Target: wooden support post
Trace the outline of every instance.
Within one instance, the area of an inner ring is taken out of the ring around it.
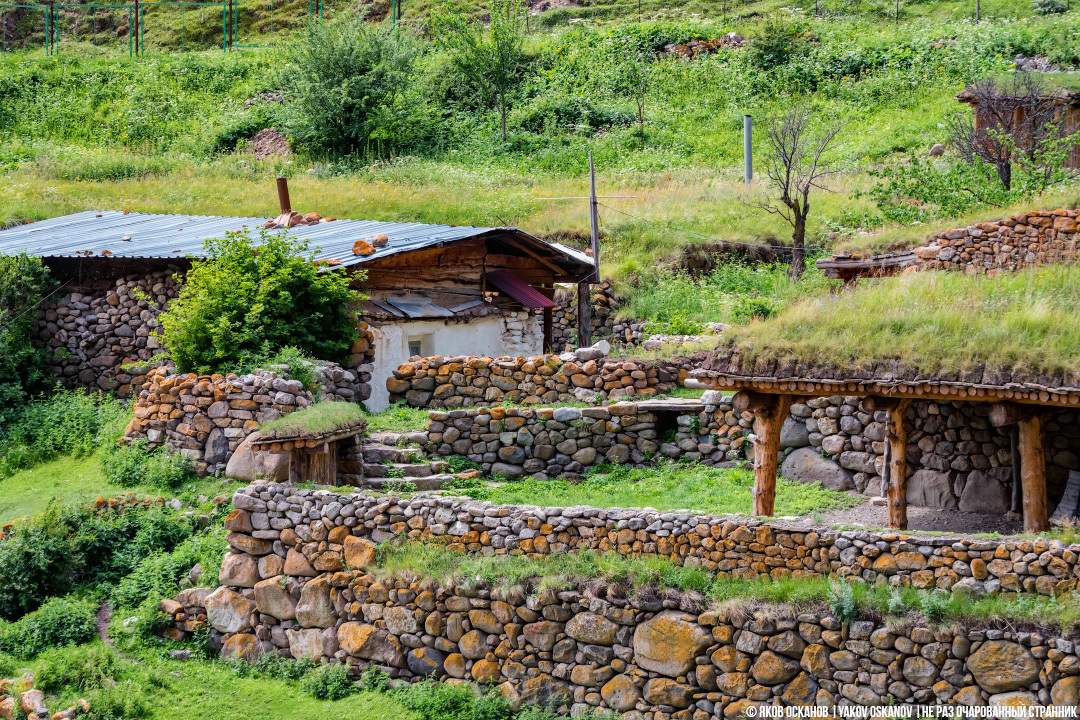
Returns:
[[[579,347],[586,347],[591,345],[591,304],[589,282],[586,280],[578,283],[577,290],[578,320],[578,343]]]
[[[1046,480],[1046,463],[1043,426],[1040,415],[1032,415],[1019,421],[1019,452],[1020,456],[1024,525],[1024,533],[1039,533],[1049,530],[1049,521]]]
[[[543,308],[543,352],[550,353],[554,352],[553,345],[553,310],[550,306]]]
[[[774,509],[779,451],[780,433],[784,422],[788,415],[792,400],[790,395],[777,395],[769,405],[756,409],[753,427],[755,436],[754,449],[754,465],[755,481],[753,493],[753,515],[758,516],[774,516]]]
[[[904,416],[909,405],[910,400],[902,400],[888,409],[889,417],[887,424],[888,455],[887,476],[887,499],[889,514],[889,527],[896,529],[907,529],[906,472],[906,456],[907,434],[904,422]]]

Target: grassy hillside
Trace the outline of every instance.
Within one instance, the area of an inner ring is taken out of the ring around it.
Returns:
[[[952,96],[966,84],[985,75],[1011,72],[1015,56],[1042,56],[1068,70],[1080,63],[1078,13],[1036,16],[1025,2],[983,2],[983,22],[973,23],[971,3],[902,2],[898,19],[895,4],[821,2],[794,8],[773,3],[642,4],[642,23],[637,23],[637,3],[619,0],[608,3],[535,5],[519,83],[512,94],[507,141],[499,139],[498,114],[432,43],[420,36],[416,66],[394,109],[394,122],[379,130],[363,150],[344,156],[297,147],[293,156],[257,162],[243,147],[258,130],[271,126],[292,135],[296,120],[289,93],[295,74],[283,49],[186,52],[127,59],[85,44],[47,59],[39,51],[0,55],[0,225],[92,208],[220,214],[275,214],[272,177],[287,174],[300,208],[340,217],[517,226],[578,244],[587,236],[585,203],[536,199],[584,194],[587,151],[596,157],[600,195],[633,195],[631,199],[605,200],[600,208],[604,271],[620,278],[643,279],[663,261],[678,264],[689,251],[707,255],[718,241],[783,244],[791,232],[781,219],[752,207],[766,185],[742,186],[742,114],[751,113],[757,122],[756,167],[761,171],[767,118],[797,103],[809,104],[817,124],[842,127],[830,159],[838,171],[814,198],[807,243],[818,253],[840,246],[864,250],[915,244],[936,228],[1004,214],[1008,208],[988,206],[934,214],[904,224],[885,222],[868,192],[880,181],[868,172],[905,164],[945,138],[944,119],[961,108]],[[634,101],[608,87],[604,74],[627,46],[658,52],[668,43],[721,36],[731,30],[760,39],[778,17],[789,34],[790,53],[766,62],[752,48],[728,49],[692,60],[658,58],[650,64],[644,130],[637,128]],[[1080,198],[1073,186],[1058,185],[1042,196],[1011,199],[1018,207],[1071,205]],[[419,28],[426,5],[404,4],[402,27]],[[276,35],[281,42],[304,42],[306,31]],[[329,16],[347,6],[326,5]]]

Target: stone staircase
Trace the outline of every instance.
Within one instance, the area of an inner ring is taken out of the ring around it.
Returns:
[[[411,482],[420,490],[437,490],[455,477],[449,470],[449,465],[443,460],[428,461],[422,449],[410,444],[408,434],[381,431],[372,433],[361,447],[365,486],[374,489],[381,489],[392,483]]]

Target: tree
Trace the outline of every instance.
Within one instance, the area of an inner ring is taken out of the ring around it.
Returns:
[[[492,97],[500,114],[502,141],[506,140],[506,120],[509,107],[509,94],[520,79],[523,62],[523,49],[526,30],[526,7],[518,0],[491,0],[489,7],[490,22],[486,28],[480,20],[468,17],[460,10],[448,4],[433,9],[429,22],[430,32],[438,44],[450,53],[458,69]]]
[[[825,162],[824,155],[839,133],[839,126],[832,126],[819,131],[812,130],[809,110],[798,106],[782,116],[773,116],[766,137],[765,172],[773,187],[774,195],[767,195],[764,201],[749,203],[754,207],[779,215],[792,227],[792,275],[797,278],[805,271],[805,241],[807,218],[811,208],[809,197],[813,188],[822,189],[821,178],[836,171]]]
[[[645,106],[649,86],[650,54],[636,48],[633,44],[629,44],[624,51],[617,54],[609,73],[609,83],[613,91],[618,95],[629,97],[636,103],[637,117],[640,132],[644,132]]]
[[[261,230],[258,243],[245,231],[206,241],[207,259],[194,262],[177,297],[160,317],[162,328],[159,338],[180,372],[225,372],[247,363],[251,359],[289,346],[323,360],[341,360],[357,337],[356,318],[349,305],[363,297],[349,287],[356,276],[330,270],[313,260],[317,251],[309,251],[308,242],[289,238],[283,234]]]
[[[1037,73],[1017,72],[1006,80],[987,78],[970,85],[963,94],[973,107],[973,114],[957,113],[949,119],[947,125],[950,147],[960,160],[970,164],[985,163],[993,168],[1003,188],[1011,192],[1016,181],[1014,166],[1021,166],[1030,191],[1041,192],[1062,172],[1065,158],[1076,142],[1076,136],[1067,134],[1063,126],[1064,104],[1055,99],[1055,94]]]
[[[44,379],[41,352],[33,346],[32,339],[38,319],[33,308],[41,301],[42,295],[52,282],[49,271],[39,258],[21,254],[12,256],[0,255],[0,430],[14,418],[14,414],[26,399],[27,391]]]
[[[297,141],[311,148],[337,154],[347,154],[364,147],[375,132],[393,121],[393,110],[399,95],[409,81],[417,48],[409,36],[386,25],[374,25],[357,18],[343,21],[320,23],[312,27],[310,36],[299,41],[291,47],[283,85],[290,104],[290,130]]]

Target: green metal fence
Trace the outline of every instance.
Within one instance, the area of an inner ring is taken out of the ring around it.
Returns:
[[[51,49],[47,48],[49,54],[58,54],[60,49],[61,31],[60,19],[61,15],[60,11],[66,8],[80,11],[89,10],[96,16],[97,9],[115,9],[126,10],[128,15],[128,43],[129,57],[133,55],[133,6],[116,4],[54,4],[47,8],[52,21],[52,26],[46,36],[48,46],[51,35]],[[96,32],[91,31],[91,43],[96,45]]]
[[[9,38],[7,30],[8,20],[13,14],[17,15],[20,10],[43,13],[44,44],[47,54],[50,50],[51,23],[51,15],[49,6],[14,4],[0,4],[0,26],[3,36],[0,42],[0,50],[7,52],[10,48],[9,42],[16,38]]]
[[[155,2],[138,2],[138,28],[139,36],[138,49],[140,54],[144,54],[146,50],[145,35],[145,15],[147,8],[160,7],[180,7],[181,45],[181,52],[186,48],[186,22],[185,11],[189,8],[196,8],[202,11],[213,7],[215,14],[220,7],[222,20],[221,26],[222,30],[222,50],[227,52],[229,35],[228,30],[228,3],[209,3],[203,2],[183,1]]]

